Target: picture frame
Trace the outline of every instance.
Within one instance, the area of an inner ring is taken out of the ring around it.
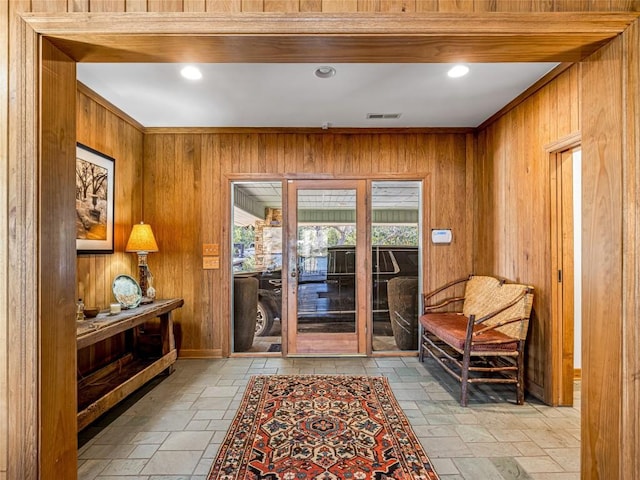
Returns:
[[[110,254],[114,252],[114,209],[115,159],[82,144],[77,142],[76,155],[76,248],[78,254]]]

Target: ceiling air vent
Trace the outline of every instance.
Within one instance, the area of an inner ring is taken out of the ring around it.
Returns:
[[[398,119],[401,115],[401,113],[368,113],[366,116],[367,119]]]

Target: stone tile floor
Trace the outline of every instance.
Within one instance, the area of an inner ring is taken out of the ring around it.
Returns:
[[[514,392],[506,388],[471,387],[470,407],[464,408],[458,404],[459,387],[429,358],[421,365],[416,357],[283,359],[278,357],[269,358],[185,359],[177,361],[175,374],[155,379],[79,434],[79,460],[78,479],[83,480],[205,480],[210,467],[238,406],[249,378],[252,374],[295,374],[299,373],[384,375],[388,377],[394,393],[442,480],[562,480],[579,479],[580,435],[580,390],[576,383],[575,408],[551,408],[529,397],[523,407],[513,404]]]

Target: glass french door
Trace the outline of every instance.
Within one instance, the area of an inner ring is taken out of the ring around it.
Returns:
[[[368,296],[370,276],[365,273],[368,269],[366,211],[365,202],[366,180],[289,180],[288,185],[288,222],[287,241],[288,245],[287,268],[288,354],[305,354],[365,355],[367,347],[367,320],[370,310]]]

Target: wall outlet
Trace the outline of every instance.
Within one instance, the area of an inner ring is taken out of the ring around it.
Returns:
[[[219,244],[203,244],[203,256],[218,256],[219,254]]]

